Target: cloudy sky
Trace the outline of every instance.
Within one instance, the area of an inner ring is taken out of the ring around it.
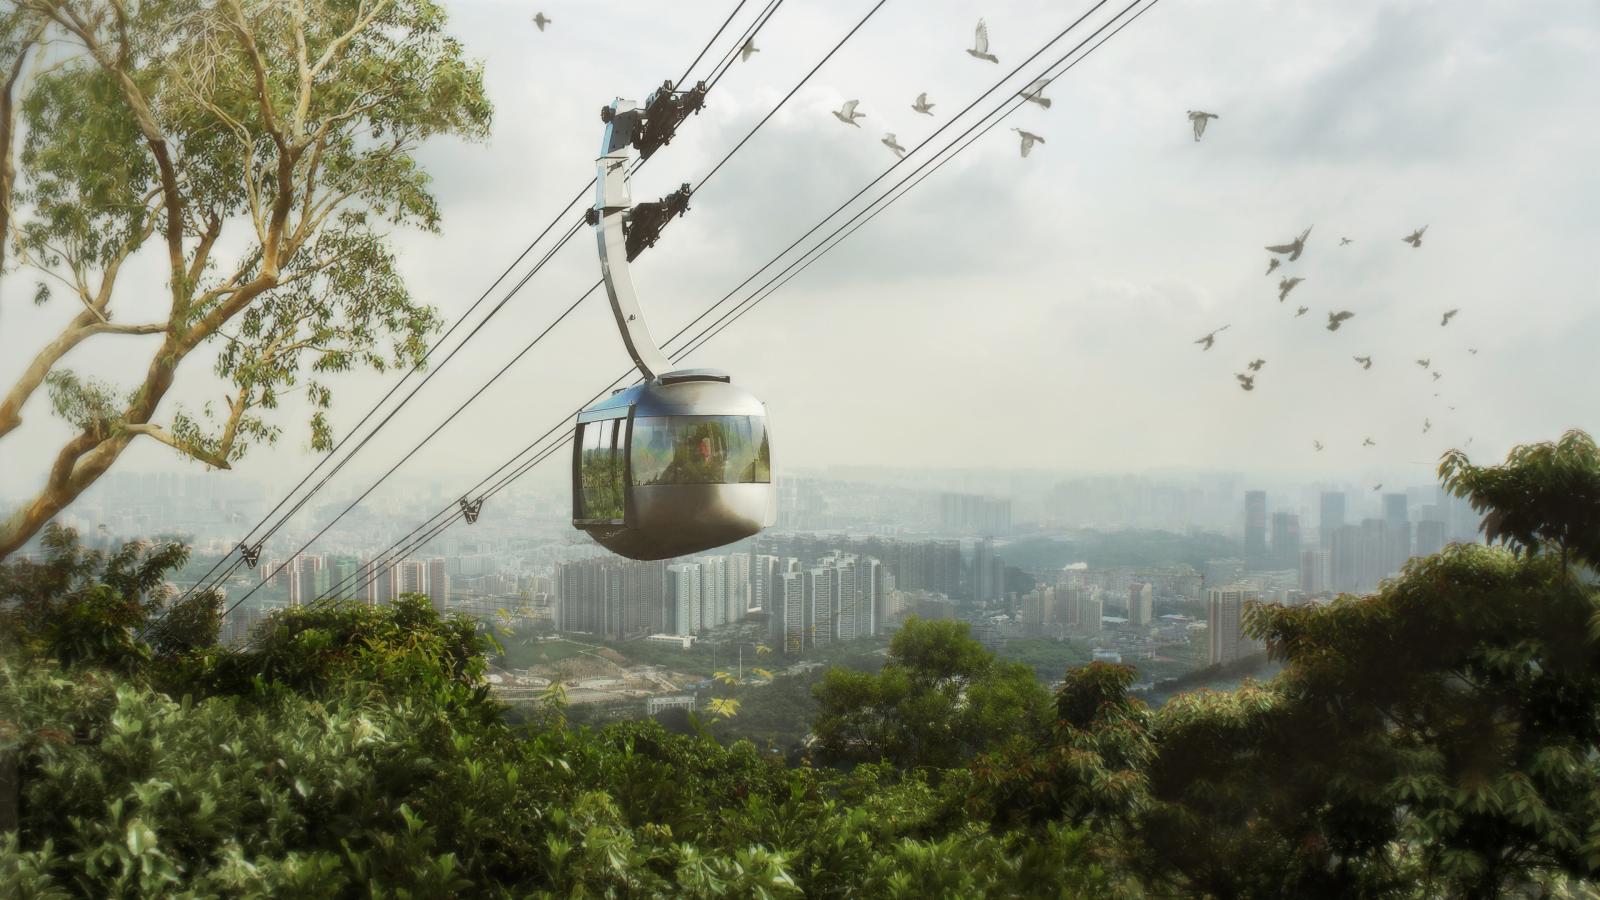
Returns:
[[[1311,479],[1380,476],[1426,482],[1440,450],[1466,442],[1486,454],[1574,427],[1600,428],[1600,174],[1600,9],[1592,0],[1355,2],[1164,0],[1049,89],[1050,109],[1029,105],[691,358],[724,369],[770,404],[782,466],[1024,467],[1079,472],[1198,466]],[[891,0],[714,179],[634,271],[653,328],[664,339],[894,161],[878,139],[888,130],[911,148],[1088,7],[1088,2]],[[553,25],[539,34],[527,3],[454,2],[450,28],[483,63],[496,114],[488,143],[437,142],[422,151],[445,216],[441,235],[396,234],[411,287],[453,321],[592,174],[601,105],[677,76],[734,4],[729,0],[661,5],[615,0],[540,0]],[[606,305],[597,295],[402,470],[420,479],[475,481],[629,366]],[[874,0],[792,0],[758,37],[759,54],[729,71],[704,110],[636,179],[636,200],[697,180],[866,12]],[[598,277],[594,245],[585,231],[511,301],[346,473],[367,477],[387,467]],[[0,285],[0,381],[7,383],[72,308],[28,303],[32,277],[13,275]],[[26,412],[29,423],[1,443],[0,492],[17,497],[36,484],[65,429],[49,422],[39,396]],[[269,480],[310,466],[303,409],[279,410],[285,439],[237,468]],[[69,358],[75,370],[131,381],[151,348],[133,338],[99,338]],[[1263,248],[1315,225],[1306,254],[1286,270],[1307,280],[1281,305]],[[338,383],[336,425],[352,425],[390,382],[369,376]],[[196,469],[153,442],[123,456],[126,470]],[[202,359],[188,361],[183,398],[194,404],[221,393]],[[1000,67],[966,56],[978,16],[986,17]],[[131,306],[160,289],[159,267],[125,286]],[[1200,144],[1191,138],[1187,109],[1220,113]],[[864,128],[845,128],[828,112],[859,98]],[[1255,357],[1268,360],[1249,394],[1232,377]],[[1023,160],[1013,124],[1047,140]],[[1330,308],[1356,312],[1337,334],[1322,328]],[[931,119],[908,108],[920,90],[938,104]],[[1420,250],[1399,240],[1420,225],[1430,226]],[[1211,352],[1192,341],[1227,323]],[[1443,375],[1437,383],[1411,361],[1421,356]],[[1364,373],[1351,356],[1375,358]]]

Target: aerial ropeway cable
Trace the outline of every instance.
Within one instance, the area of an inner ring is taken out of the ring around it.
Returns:
[[[1024,98],[1006,110],[1003,103],[950,141],[929,160],[904,177],[861,211],[749,295],[731,311],[708,326],[672,355],[673,362],[680,361],[765,299],[919,184],[923,180],[969,146],[1024,102]],[[1046,80],[1053,81],[1084,59],[1159,1],[1153,0],[1128,19],[1122,18],[1143,0],[1135,0],[1048,66]],[[517,466],[480,496],[492,497],[558,450],[572,433],[566,432],[541,449],[534,450],[555,431],[553,426],[472,488],[476,492],[509,467]],[[671,344],[804,240],[898,166],[898,162],[809,230],[755,273],[685,326],[666,343]],[[425,521],[381,553],[391,564],[431,540],[454,522],[454,516],[441,518],[436,515]],[[969,105],[950,122],[956,121],[1080,24],[1103,4],[1103,0],[1066,28],[1047,44]],[[1084,53],[1071,58],[1120,19],[1119,24]],[[625,372],[599,393],[597,397],[619,384],[628,376]],[[942,127],[910,152],[915,153],[943,131]],[[336,595],[339,589],[336,585],[319,600]],[[535,455],[520,465],[517,461],[531,452]]]
[[[242,564],[254,570],[266,541],[282,527],[364,447],[450,358],[429,372],[422,382],[408,394],[329,471],[265,532],[252,543],[251,539],[328,463],[428,360],[529,255],[595,183],[592,178],[495,279],[469,308],[425,353],[422,359],[404,373],[327,454],[320,459],[236,545],[237,554],[225,554],[170,605],[169,609],[201,590],[214,590],[234,574]],[[576,225],[506,295],[457,346],[458,351],[576,232]],[[741,0],[724,20],[687,68],[679,81],[684,81],[731,23],[745,3]],[[759,17],[739,40],[744,42],[765,25],[766,18]],[[146,627],[145,636],[153,636],[162,630],[163,614]],[[697,84],[702,103],[706,88]],[[781,0],[768,7],[768,16]],[[226,562],[226,569],[217,575]]]
[[[703,104],[703,100],[706,88],[698,83],[695,88],[690,91],[682,92],[677,92],[673,90],[671,83],[663,84],[663,89],[654,96],[653,94],[650,102],[660,104],[664,103],[663,98],[669,97],[674,98],[684,98],[681,100],[674,100],[670,109],[670,114],[674,119],[674,129],[677,122],[681,122],[682,118],[695,111]],[[641,152],[640,164],[642,164],[644,154],[647,149],[650,154],[671,140],[671,130],[667,130],[665,134],[659,125],[652,129],[640,129],[637,134],[630,133],[629,137],[629,141],[635,148]],[[343,511],[337,515],[333,521],[329,523],[316,533],[311,539],[306,542],[293,554],[288,557],[290,559],[302,552],[330,528],[371,492],[378,485],[375,484],[366,491],[353,503]],[[229,606],[224,612],[224,614],[231,611],[255,593],[260,587],[259,583],[248,591],[238,600]],[[600,287],[602,282],[596,282],[593,286],[570,307],[555,321],[558,323],[580,302],[587,297],[588,294]],[[675,205],[679,207],[679,215],[686,203],[687,197],[687,191],[679,190],[682,196],[682,200],[673,200],[670,198],[664,198],[663,203],[670,205]],[[415,449],[387,472],[379,481],[380,482],[395,470],[401,464],[418,450],[420,450],[420,444]],[[459,407],[456,412],[451,414],[449,418],[424,439],[424,443],[441,429],[451,419],[461,411]],[[759,30],[760,27],[765,24],[765,17],[757,22],[753,28],[747,31],[744,39],[749,40],[748,36]],[[836,52],[839,46],[859,29],[860,25],[858,22],[856,29],[852,29],[850,33],[837,45],[829,52],[829,56]],[[571,236],[572,232],[569,232],[550,252],[551,255],[562,246]],[[526,346],[513,360],[513,362],[531,349],[538,341],[537,337],[535,341]],[[288,564],[287,559],[284,563],[280,564],[277,570],[270,575],[265,576],[262,583],[264,583]],[[509,362],[506,367],[502,368],[495,376],[491,378],[489,383],[491,383],[508,369],[510,365]],[[489,384],[486,384],[466,402],[470,402],[487,388]],[[815,68],[801,80],[801,85],[815,73]],[[778,106],[781,107],[794,93],[792,90],[789,95],[779,102]],[[513,289],[513,293],[534,273],[530,272],[528,276]],[[876,11],[877,7],[874,7],[862,21],[871,17],[872,13]],[[761,124],[765,124],[766,118],[755,127],[759,129]],[[668,110],[667,106],[663,105],[658,108],[664,110]],[[744,144],[742,140],[735,151]],[[880,0],[878,7],[882,6],[883,0]],[[665,219],[671,216],[661,218],[664,225]],[[776,3],[768,9],[775,9]],[[728,156],[724,156],[723,163],[727,160]],[[744,140],[748,140],[749,135],[747,134]],[[259,542],[256,549],[259,551]],[[575,225],[573,231],[579,226]],[[456,509],[453,504],[451,509]],[[636,241],[643,238],[635,238]],[[546,334],[550,330],[547,327]],[[642,233],[647,234],[648,230]],[[219,578],[217,583],[221,583]],[[542,339],[543,334],[539,335]],[[770,118],[770,112],[767,118]],[[231,568],[229,572],[234,571]],[[591,184],[597,183],[592,181]],[[557,323],[552,323],[552,326]]]

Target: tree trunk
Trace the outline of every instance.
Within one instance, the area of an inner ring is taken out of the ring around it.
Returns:
[[[60,452],[58,466],[69,456],[76,464],[70,466],[70,476],[58,482],[53,477],[31,501],[24,504],[0,525],[0,560],[22,546],[58,513],[71,503],[112,465],[131,440],[131,436],[121,435],[101,441],[87,440],[88,447],[81,449],[74,447],[85,438],[81,435]]]

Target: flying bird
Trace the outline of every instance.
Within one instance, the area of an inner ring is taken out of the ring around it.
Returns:
[[[1441,327],[1446,326],[1452,317],[1454,317],[1459,311],[1459,309],[1451,309],[1442,313]]]
[[[1451,412],[1456,411],[1457,407],[1452,405],[1453,406],[1448,406],[1448,408]]]
[[[753,54],[760,52],[760,49],[753,44],[753,34],[742,46],[740,50],[740,56],[741,62],[747,62]]]
[[[1379,491],[1383,487],[1382,483],[1378,483],[1371,489],[1375,492]]]
[[[906,151],[904,147],[899,145],[893,133],[887,133],[881,142],[900,158],[904,158]]]
[[[932,110],[935,104],[927,102],[927,93],[923,92],[918,95],[912,107],[915,112],[928,115],[933,115]]]
[[[1422,428],[1423,433],[1427,433],[1431,428],[1431,422],[1429,418],[1425,417],[1423,429]]]
[[[1242,389],[1246,391],[1253,391],[1254,376],[1250,376],[1237,372],[1235,376],[1238,381]]]
[[[1473,355],[1477,355],[1479,351],[1475,348],[1468,348],[1468,352]]]
[[[857,112],[858,100],[849,100],[843,104],[840,110],[834,111],[832,114],[838,119],[845,124],[860,127],[856,122],[856,119],[865,117],[864,113]]]
[[[1213,345],[1216,335],[1232,326],[1230,325],[1225,325],[1207,334],[1201,338],[1192,342],[1204,345],[1203,350],[1208,351]]]
[[[1431,365],[1431,360],[1426,358],[1416,359],[1415,361],[1418,366],[1426,369]]]
[[[1354,356],[1353,359],[1362,365],[1363,370],[1367,370],[1371,368],[1372,362],[1372,358],[1369,356]]]
[[[1353,243],[1352,239],[1345,237],[1341,237],[1339,244],[1340,246],[1344,246]]]
[[[1280,261],[1275,257],[1270,257],[1268,266],[1265,274],[1269,276],[1274,270],[1280,266]]]
[[[1039,78],[1018,94],[1028,102],[1033,102],[1048,110],[1052,104],[1051,99],[1042,96],[1042,91],[1050,84],[1051,78]]]
[[[540,32],[545,31],[546,26],[554,20],[547,18],[541,10],[534,16],[532,20]]]
[[[1263,359],[1257,358],[1246,365],[1252,372],[1259,371],[1264,365],[1266,361]]]
[[[1040,136],[1018,128],[1011,129],[1021,136],[1020,152],[1022,157],[1026,158],[1036,142],[1042,145],[1046,141]]]
[[[987,28],[984,20],[980,19],[975,31],[974,47],[965,52],[977,59],[989,61],[995,63],[999,62],[997,56],[989,52],[989,37]]]
[[[1280,296],[1280,303],[1284,301],[1289,292],[1297,285],[1306,279],[1299,277],[1289,278],[1287,277],[1281,277],[1279,286]]]
[[[1265,248],[1270,252],[1278,254],[1288,254],[1289,261],[1296,261],[1304,250],[1305,240],[1313,228],[1309,227],[1290,243],[1277,245],[1270,245]]]
[[[1423,236],[1428,227],[1426,225],[1414,231],[1409,235],[1402,238],[1403,241],[1409,243],[1415,248],[1419,248],[1421,244]]]
[[[1203,111],[1191,110],[1186,113],[1193,126],[1194,141],[1200,141],[1210,119],[1217,119],[1218,115]]]
[[[1369,437],[1366,437],[1363,442],[1363,446],[1376,446],[1376,442]]]
[[[1340,311],[1336,313],[1328,312],[1328,322],[1325,328],[1330,331],[1337,331],[1343,322],[1354,317],[1355,313],[1348,311]]]
[[[1313,443],[1315,451],[1320,452],[1324,449],[1324,445],[1318,440],[1314,440]]]
[[[1309,307],[1305,306],[1301,306],[1297,308],[1296,317],[1302,316],[1309,311]]]
[[[1433,381],[1437,382],[1442,377],[1442,373],[1436,371],[1432,371],[1432,377]]]

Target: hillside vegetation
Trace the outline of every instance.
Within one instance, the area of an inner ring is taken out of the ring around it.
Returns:
[[[1318,607],[1258,607],[1248,624],[1284,667],[1270,682],[1180,695],[1154,711],[1128,695],[1132,670],[1102,663],[1072,667],[1052,694],[1026,664],[999,662],[953,622],[911,622],[898,631],[880,671],[830,670],[813,684],[815,742],[809,755],[790,760],[744,741],[719,742],[717,721],[744,714],[735,704],[704,713],[673,733],[657,722],[574,728],[555,692],[535,720],[511,725],[483,682],[487,641],[468,620],[440,619],[423,599],[283,612],[241,654],[218,650],[206,608],[180,608],[179,628],[146,627],[163,602],[160,574],[183,561],[182,546],[131,546],[109,557],[83,553],[67,531],[52,532],[47,560],[0,565],[0,755],[15,765],[20,791],[0,804],[21,826],[0,839],[0,882],[13,897],[691,896],[768,897],[1178,896],[1247,897],[1593,895],[1587,881],[1600,869],[1600,648],[1594,568],[1600,561],[1600,454],[1587,436],[1571,432],[1559,442],[1518,448],[1504,465],[1480,468],[1453,454],[1441,465],[1443,479],[1484,511],[1488,537],[1507,546],[1459,545],[1413,563],[1378,593]]]

